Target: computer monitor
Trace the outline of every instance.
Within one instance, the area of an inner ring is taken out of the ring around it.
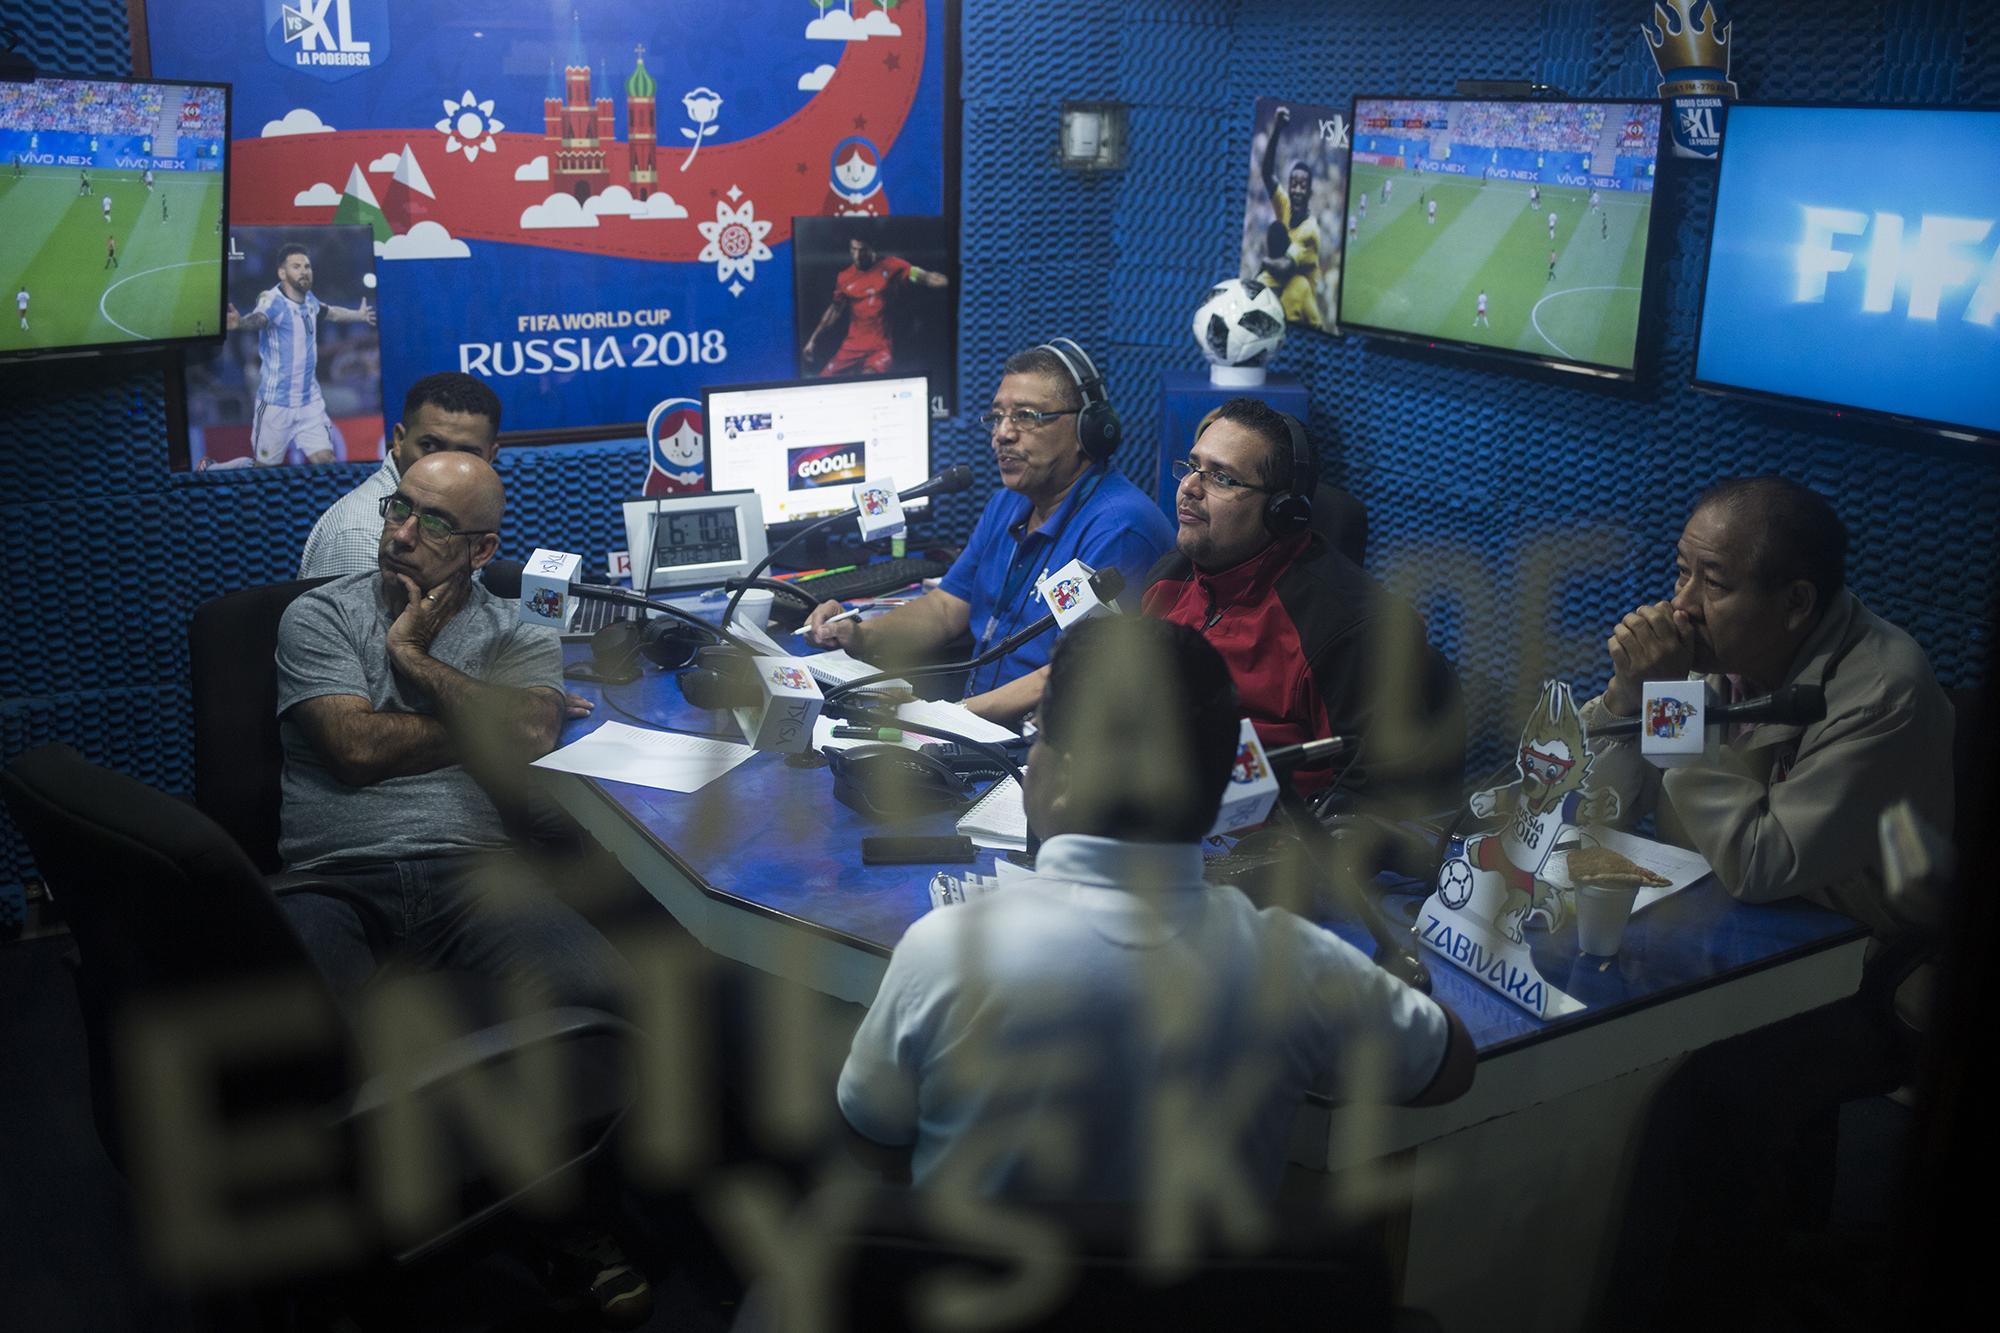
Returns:
[[[6,318],[0,318],[0,358],[147,348],[221,340],[224,330],[226,222],[229,151],[229,88],[226,84],[49,75],[24,83],[0,83],[0,288],[4,288]]]
[[[1610,378],[1634,379],[1646,277],[1661,117],[1656,101],[1356,97],[1354,104],[1339,319],[1343,329],[1502,356]]]
[[[1696,342],[1694,387],[1824,408],[1972,438],[2000,439],[2000,110],[1863,106],[1736,104],[1728,109]]]
[[[750,489],[760,495],[765,523],[775,529],[836,513],[850,506],[853,483],[890,479],[900,487],[911,487],[930,476],[930,424],[927,380],[923,375],[800,380],[704,388],[703,401],[713,489],[720,491]],[[914,511],[928,502],[921,497],[905,506]]]

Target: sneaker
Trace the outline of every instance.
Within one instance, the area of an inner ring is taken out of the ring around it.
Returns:
[[[607,1233],[569,1235],[549,1240],[553,1248],[548,1282],[562,1307],[587,1304],[595,1306],[600,1327],[611,1329],[633,1329],[646,1323],[653,1312],[653,1297],[647,1276],[629,1261],[616,1240]]]
[[[590,1282],[589,1293],[598,1311],[600,1326],[609,1329],[631,1329],[643,1326],[650,1318],[654,1304],[649,1282],[644,1274],[627,1262],[621,1261],[599,1270]]]

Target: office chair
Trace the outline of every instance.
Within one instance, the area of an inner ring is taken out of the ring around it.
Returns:
[[[1318,534],[1331,546],[1358,566],[1363,563],[1368,537],[1368,518],[1365,505],[1350,492],[1323,481],[1315,488],[1310,530]]]
[[[97,1132],[112,1161],[135,1184],[135,1201],[151,1216],[172,1215],[177,1200],[162,1190],[160,1162],[185,1147],[146,1135],[150,1110],[121,1090],[143,1086],[143,1023],[179,1006],[278,994],[298,1015],[298,1047],[268,1053],[240,1052],[192,1089],[222,1122],[251,1126],[274,1113],[320,1128],[294,1150],[330,1165],[327,1176],[368,1216],[367,1148],[387,1112],[448,1090],[454,1080],[521,1059],[532,1049],[560,1043],[570,1097],[564,1124],[546,1127],[567,1154],[557,1173],[576,1172],[601,1154],[630,1099],[620,1059],[634,1031],[613,1015],[582,1008],[553,1009],[481,1028],[427,1051],[411,1077],[392,1085],[363,1067],[355,1034],[257,868],[223,830],[197,810],[130,777],[91,764],[67,746],[49,745],[14,758],[0,774],[0,794],[72,929]],[[428,1234],[373,1237],[362,1267],[390,1270],[415,1263],[509,1212],[551,1177],[520,1188],[460,1171],[457,1213]],[[329,1256],[299,1255],[299,1268],[273,1280],[323,1278]],[[478,1169],[454,1142],[453,1161]]]
[[[321,578],[259,586],[228,594],[197,607],[190,622],[189,638],[194,726],[195,804],[222,828],[260,871],[268,875],[279,870],[280,796],[283,762],[276,711],[277,689],[274,661],[281,618],[295,597],[330,580]]]

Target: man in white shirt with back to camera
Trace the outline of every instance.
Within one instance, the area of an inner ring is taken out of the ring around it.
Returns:
[[[1401,1104],[1447,1101],[1470,1086],[1475,1052],[1463,1025],[1447,1010],[1396,980],[1332,934],[1281,908],[1256,909],[1237,889],[1205,883],[1200,843],[1214,822],[1236,758],[1240,714],[1229,669],[1192,628],[1144,617],[1104,617],[1075,628],[1057,643],[1029,762],[1025,807],[1031,827],[1044,837],[1033,877],[919,919],[900,941],[839,1077],[838,1102],[849,1126],[876,1146],[913,1149],[912,1178],[918,1187],[1021,1199],[1144,1203],[1174,1192],[1165,1175],[1192,1154],[1242,1183],[1244,1196],[1269,1201],[1277,1194],[1291,1121],[1308,1088]]]

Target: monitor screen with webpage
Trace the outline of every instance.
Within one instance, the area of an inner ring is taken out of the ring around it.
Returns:
[[[1613,378],[1633,378],[1642,313],[1661,122],[1661,104],[1651,101],[1498,101],[1446,98],[1355,98],[1339,318],[1342,328],[1517,358]]]
[[[930,424],[927,379],[916,376],[802,380],[704,389],[703,403],[714,490],[751,489],[760,495],[766,526],[776,527],[831,515],[850,507],[855,482],[891,480],[902,489],[915,486],[930,475]],[[927,500],[910,501],[910,509],[922,508]]]
[[[2000,110],[1735,104],[1727,114],[1695,357],[1695,386],[1865,413],[1938,430],[2000,439]]]
[[[228,172],[229,88],[222,84],[50,76],[23,83],[0,83],[0,285],[11,302],[10,318],[0,321],[0,357],[115,350],[221,339],[224,319],[225,202]]]

